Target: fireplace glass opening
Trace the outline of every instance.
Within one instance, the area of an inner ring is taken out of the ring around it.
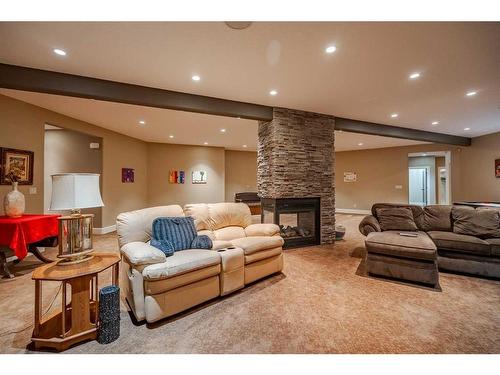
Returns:
[[[262,198],[262,213],[261,215],[263,223],[274,223],[280,226],[280,235],[284,238],[285,242],[284,248],[288,248],[315,245],[320,244],[320,205],[319,198]]]

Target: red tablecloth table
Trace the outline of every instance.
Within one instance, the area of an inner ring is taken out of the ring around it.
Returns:
[[[58,236],[58,222],[57,218],[61,215],[23,215],[22,217],[16,218],[12,218],[5,216],[0,216],[0,245],[8,247],[13,250],[18,259],[22,260],[27,254],[30,244],[36,243],[45,239]]]

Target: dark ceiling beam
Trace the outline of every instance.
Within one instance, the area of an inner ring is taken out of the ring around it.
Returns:
[[[273,108],[268,106],[242,102],[148,87],[57,72],[5,64],[0,64],[0,87],[3,88],[60,95],[137,105],[200,113],[249,119],[263,121],[271,121],[273,117]],[[470,138],[386,125],[336,117],[335,122],[335,129],[359,133],[437,143],[468,146],[472,143]]]
[[[335,130],[339,130],[358,133],[389,137],[428,142],[464,146],[471,146],[471,138],[426,131],[414,129],[392,126],[337,117],[335,119]]]
[[[4,88],[99,100],[184,111],[265,121],[270,121],[273,117],[273,107],[198,95],[178,92],[124,83],[81,76],[12,65],[0,64],[0,87]]]

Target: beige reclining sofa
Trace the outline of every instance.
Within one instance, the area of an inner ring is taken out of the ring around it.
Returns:
[[[242,288],[247,284],[274,273],[281,272],[283,265],[282,247],[284,242],[279,235],[279,227],[274,224],[252,224],[250,209],[245,203],[217,203],[215,204],[189,204],[182,208],[176,205],[154,207],[123,213],[117,216],[117,230],[120,249],[122,256],[121,285],[122,291],[138,321],[145,320],[150,323],[175,314],[221,295],[225,295]],[[182,217],[193,216],[199,235],[207,235],[214,241],[212,250],[194,249],[176,251],[173,256],[166,257],[162,251],[149,245],[153,220],[158,217]]]

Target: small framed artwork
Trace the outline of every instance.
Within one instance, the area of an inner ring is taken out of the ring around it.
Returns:
[[[344,182],[349,183],[358,181],[357,180],[357,173],[355,172],[344,172]]]
[[[130,168],[122,168],[122,183],[133,183],[134,181],[134,169]]]
[[[185,172],[181,170],[173,170],[169,171],[169,183],[176,184],[184,184],[185,182]]]
[[[18,178],[18,184],[23,185],[33,185],[34,152],[30,151],[6,148],[0,148],[1,157],[0,174],[0,185],[10,185],[11,181],[7,177],[12,171]]]
[[[206,184],[207,182],[207,172],[205,171],[193,171],[192,174],[192,183],[195,184]]]
[[[496,159],[495,162],[495,174],[496,178],[500,178],[500,159]]]

